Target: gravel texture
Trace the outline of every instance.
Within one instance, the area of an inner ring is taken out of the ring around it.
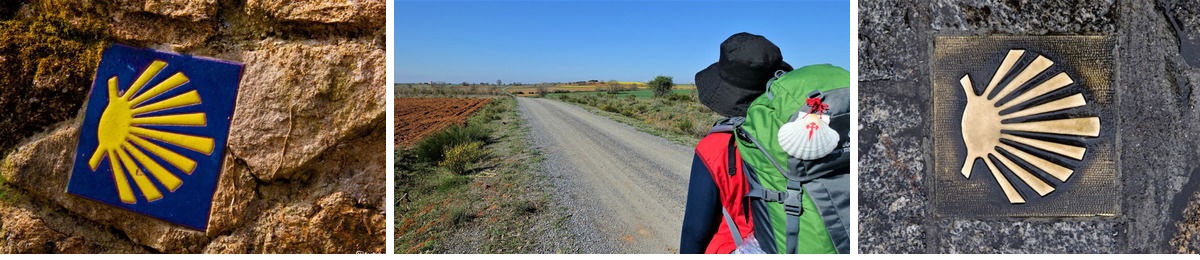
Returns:
[[[555,187],[553,200],[567,209],[570,217],[562,221],[562,228],[568,230],[574,246],[563,246],[580,250],[572,253],[676,253],[678,249],[688,177],[692,160],[691,149],[588,112],[581,108],[554,100],[542,99],[518,98],[521,115],[528,123],[533,144],[545,157],[541,172],[551,179]]]

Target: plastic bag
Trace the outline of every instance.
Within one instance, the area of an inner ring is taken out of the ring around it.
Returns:
[[[766,252],[761,249],[758,242],[753,233],[750,233],[745,239],[744,237],[742,244],[737,245],[736,249],[731,254],[766,254]]]

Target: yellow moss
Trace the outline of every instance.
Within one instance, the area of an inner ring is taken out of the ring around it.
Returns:
[[[0,117],[0,136],[7,137],[0,140],[0,153],[31,134],[42,131],[44,127],[73,117],[83,103],[102,50],[106,45],[104,22],[88,12],[72,12],[78,5],[69,5],[41,8],[54,2],[48,1],[29,5],[26,10],[13,19],[0,21],[0,111],[5,111],[5,117]]]

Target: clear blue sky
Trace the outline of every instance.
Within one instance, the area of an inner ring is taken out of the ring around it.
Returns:
[[[693,82],[695,73],[718,60],[720,42],[731,35],[742,31],[763,35],[780,47],[785,61],[795,66],[827,63],[850,69],[849,1],[583,1],[454,1],[418,2],[401,0],[395,3],[395,47],[396,83],[439,81],[450,82],[562,82],[590,80],[648,81],[657,75],[672,76],[677,84]]]

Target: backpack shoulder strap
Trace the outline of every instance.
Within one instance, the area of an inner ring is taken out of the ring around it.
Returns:
[[[713,125],[709,133],[726,132],[732,133],[736,129],[740,127],[745,121],[745,117],[729,117],[717,120]]]
[[[728,118],[723,118],[715,122],[714,125],[709,133],[724,132],[734,133],[741,125],[745,121],[745,117],[730,117]],[[728,161],[726,167],[728,167],[727,173],[733,176],[736,172],[736,139],[731,136],[728,142],[727,153]]]
[[[734,220],[726,209],[723,206],[721,210],[727,227],[730,231],[732,238],[735,243],[735,246],[740,246],[743,244],[743,240],[740,234],[741,233]]]

